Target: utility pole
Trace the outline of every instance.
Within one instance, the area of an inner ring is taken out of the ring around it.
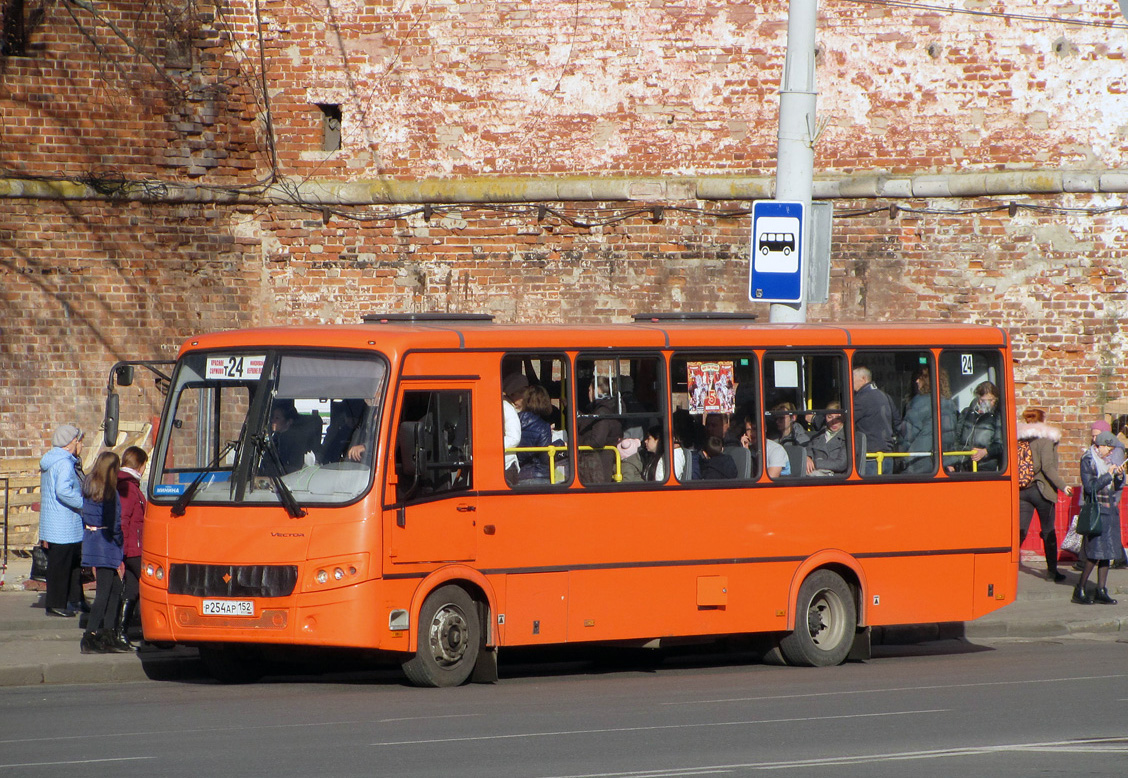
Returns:
[[[816,122],[815,34],[817,15],[817,0],[788,0],[788,35],[783,77],[781,82],[775,200],[803,202],[805,213],[811,213],[814,146]],[[773,322],[806,322],[806,300],[796,304],[771,303],[769,320]],[[802,256],[809,256],[810,230],[804,227]]]

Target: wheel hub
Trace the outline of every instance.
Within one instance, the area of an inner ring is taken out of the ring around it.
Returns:
[[[429,638],[432,654],[436,662],[443,666],[450,666],[460,661],[466,653],[467,647],[466,637],[470,632],[465,616],[461,610],[448,604],[437,611],[431,625]]]

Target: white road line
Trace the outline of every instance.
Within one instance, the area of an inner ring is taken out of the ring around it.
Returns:
[[[381,742],[370,744],[375,747],[485,741],[614,733],[619,732],[633,732],[737,726],[826,721],[943,713],[950,712],[943,709],[931,709],[859,714],[852,714],[816,717],[802,717],[680,724],[581,730],[549,731],[430,739]]]
[[[660,778],[661,776],[699,774],[691,771],[726,772],[737,770],[775,770],[830,766],[858,765],[874,762],[904,761],[988,755],[1022,752],[1093,753],[1117,754],[1128,753],[1128,739],[1118,737],[1012,744],[990,746],[913,751],[786,761],[748,763],[686,767],[676,771],[635,771],[548,776],[544,778]]]
[[[168,735],[203,734],[217,732],[226,733],[244,731],[263,731],[267,730],[365,725],[373,725],[397,719],[332,721],[260,725],[250,726],[224,726],[162,730],[118,732],[111,733],[115,736],[128,737],[138,737]],[[48,737],[23,738],[0,740],[0,745],[42,742],[54,742],[64,740],[104,739],[108,733],[101,732],[80,735],[62,736],[56,735]],[[420,717],[428,720],[441,717]],[[466,714],[476,716],[481,714]]]
[[[148,760],[158,758],[151,756],[141,756],[137,757],[126,757],[64,761],[21,763],[0,764],[0,769],[15,768],[40,767],[68,765],[78,765],[129,761]]]
[[[699,705],[721,703],[766,701],[770,700],[857,695],[943,689],[1031,685],[1053,683],[1070,683],[1082,681],[1128,678],[1128,674],[1117,674],[1113,675],[1086,676],[1046,679],[1032,679],[1016,681],[983,682],[960,684],[950,684],[927,686],[898,687],[830,692],[805,693],[731,698],[721,698],[660,703],[665,706]]]

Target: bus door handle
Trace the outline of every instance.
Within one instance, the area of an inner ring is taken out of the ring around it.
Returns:
[[[472,512],[476,511],[476,506],[471,504],[460,504],[455,507],[458,512]]]

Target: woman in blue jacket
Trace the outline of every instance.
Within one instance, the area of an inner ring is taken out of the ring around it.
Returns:
[[[48,616],[74,617],[79,610],[87,610],[81,584],[81,547],[83,536],[81,513],[83,502],[82,487],[81,456],[84,434],[77,426],[63,423],[52,435],[52,448],[41,458],[41,501],[39,527],[39,541],[47,550],[48,560],[46,584],[45,611]]]
[[[115,628],[122,587],[123,549],[123,534],[121,526],[121,505],[117,489],[119,458],[115,453],[107,451],[99,455],[83,485],[83,502],[82,517],[84,528],[82,547],[82,565],[95,568],[96,594],[85,632],[80,643],[80,653],[108,653],[129,651],[130,647],[118,638]]]

